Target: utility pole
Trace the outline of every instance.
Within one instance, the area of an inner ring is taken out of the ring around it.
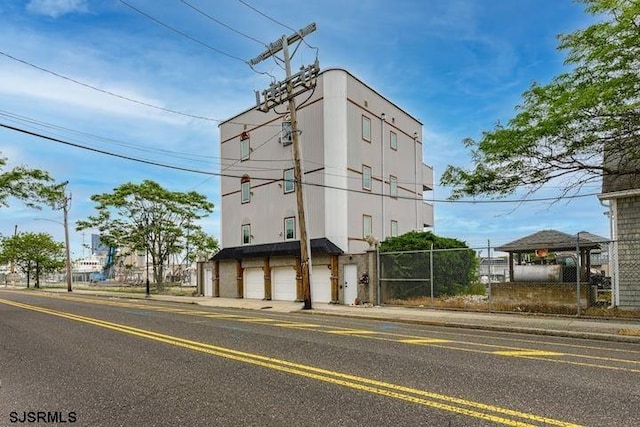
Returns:
[[[281,104],[287,101],[291,123],[291,129],[294,160],[294,182],[296,195],[301,256],[301,269],[304,309],[311,309],[310,268],[310,245],[306,227],[300,158],[299,135],[297,127],[297,118],[295,97],[315,86],[317,76],[319,72],[319,67],[317,59],[312,66],[304,67],[297,73],[292,76],[289,51],[288,46],[301,40],[316,29],[316,24],[312,23],[289,37],[283,36],[275,42],[270,44],[265,52],[250,61],[249,65],[253,66],[283,50],[286,78],[283,82],[272,83],[268,89],[262,92],[264,102],[260,101],[260,93],[256,92],[257,109],[266,113],[271,108]]]
[[[67,291],[72,293],[72,271],[71,267],[70,246],[69,240],[68,217],[68,212],[71,199],[71,193],[67,197],[66,190],[66,183],[65,185],[65,191],[63,195],[63,220],[65,236],[66,260],[66,273]]]

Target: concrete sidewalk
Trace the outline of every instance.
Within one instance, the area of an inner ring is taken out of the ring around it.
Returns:
[[[606,319],[548,315],[491,313],[388,306],[350,306],[321,303],[313,304],[312,310],[302,310],[302,303],[296,302],[203,297],[156,295],[146,298],[144,294],[103,291],[97,290],[74,290],[72,294],[91,295],[105,297],[128,299],[148,299],[154,301],[174,302],[196,304],[209,307],[244,309],[286,313],[298,312],[310,315],[327,315],[351,318],[362,318],[418,324],[545,335],[572,337],[634,343],[640,344],[640,319]],[[42,292],[51,292],[67,294],[66,289],[43,289]]]

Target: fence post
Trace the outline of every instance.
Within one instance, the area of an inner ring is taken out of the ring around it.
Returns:
[[[579,236],[580,232],[578,232],[576,236],[577,240],[576,241],[576,278],[577,300],[577,317],[581,316],[581,275],[581,258],[579,240]]]
[[[491,312],[492,310],[492,292],[491,283],[492,285],[491,276],[492,271],[491,266],[491,248],[490,239],[488,239],[488,247],[487,245],[488,253],[488,287],[488,297],[487,295],[488,301],[488,311]]]
[[[378,287],[376,302],[378,306],[381,306],[381,298],[382,286],[381,273],[380,252],[379,247],[376,247],[376,258],[377,262],[376,262],[377,284],[377,289]]]
[[[431,309],[435,308],[434,295],[434,282],[433,277],[434,279],[433,268],[434,265],[433,260],[433,242],[431,243],[430,252],[430,297]]]

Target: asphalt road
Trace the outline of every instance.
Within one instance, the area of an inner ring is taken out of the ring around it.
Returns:
[[[128,426],[424,426],[541,425],[640,426],[640,345],[445,328],[302,314],[280,314],[246,310],[212,309],[189,305],[53,294],[46,296],[24,292],[0,291],[0,426],[35,425]]]

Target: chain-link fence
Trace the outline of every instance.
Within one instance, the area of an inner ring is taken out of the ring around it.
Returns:
[[[484,311],[502,311],[583,315],[613,307],[640,308],[640,240],[609,241],[581,238],[575,240],[575,246],[559,245],[559,249],[554,249],[554,241],[537,249],[515,249],[502,253],[489,244],[485,247],[378,253],[379,279],[379,296],[383,304]]]

